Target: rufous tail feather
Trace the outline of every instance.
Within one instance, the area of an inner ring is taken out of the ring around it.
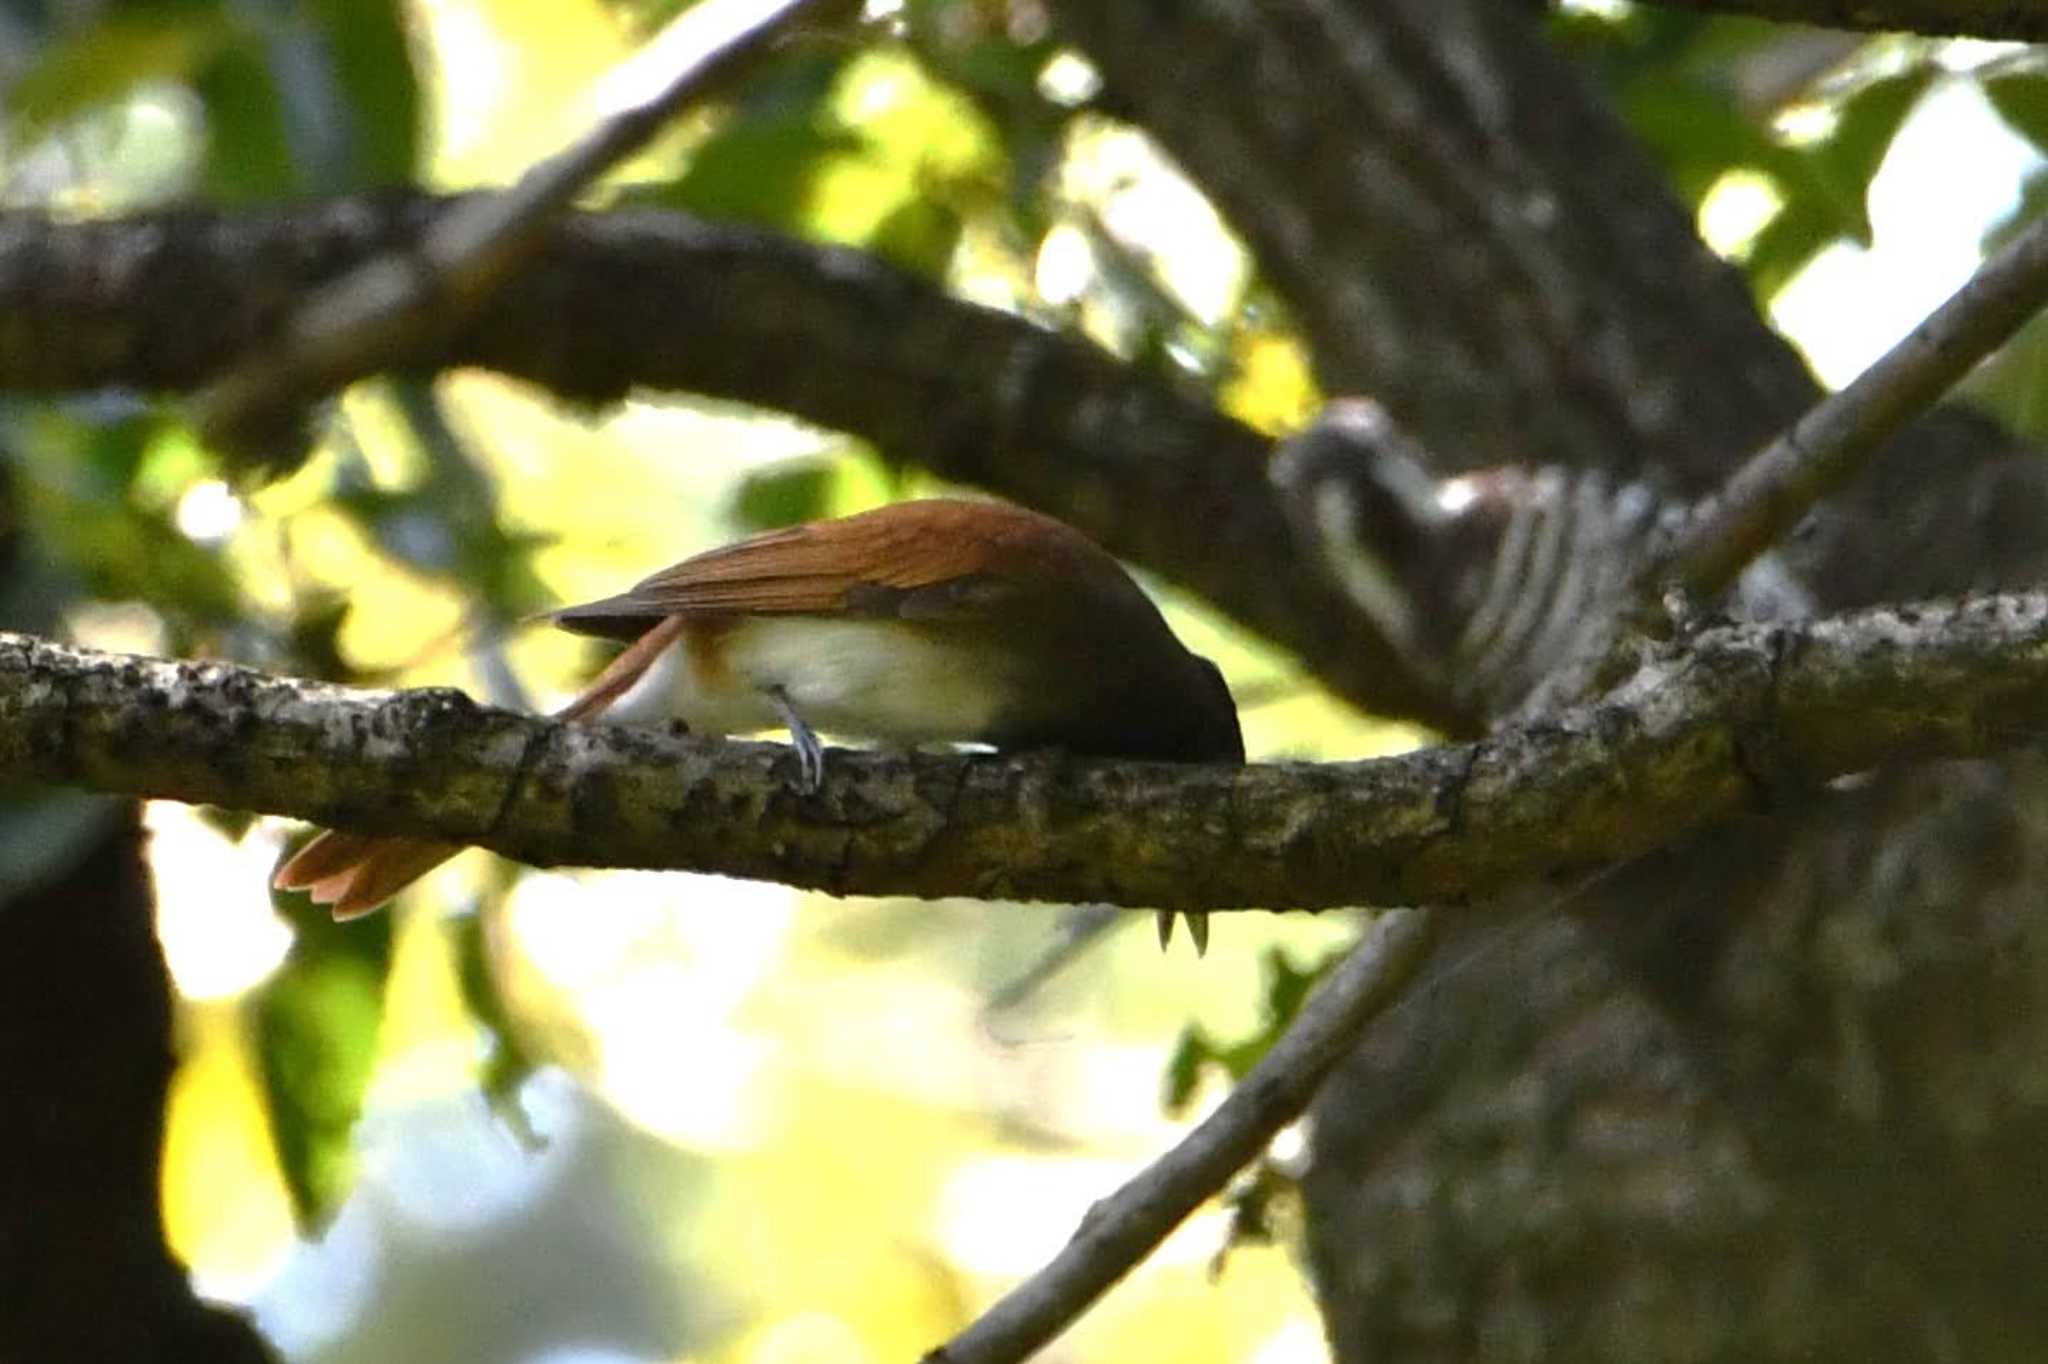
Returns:
[[[305,890],[316,904],[327,905],[338,922],[374,912],[410,884],[463,849],[461,845],[416,838],[362,835],[338,830],[322,830],[278,869],[271,884],[279,890]],[[673,616],[663,619],[623,650],[580,694],[556,713],[556,719],[575,721],[596,717],[613,704],[680,635],[686,618]]]

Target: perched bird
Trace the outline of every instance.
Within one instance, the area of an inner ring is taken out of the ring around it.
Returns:
[[[561,610],[552,619],[570,631],[628,641],[628,646],[558,717],[661,726],[680,719],[696,734],[730,735],[783,726],[798,752],[801,789],[814,791],[822,780],[824,752],[812,729],[892,743],[978,742],[1004,749],[1054,747],[1085,755],[1176,761],[1241,762],[1245,755],[1235,706],[1219,669],[1179,643],[1156,607],[1116,561],[1081,533],[1050,517],[999,503],[930,498],[758,535],[684,560],[619,595]],[[445,843],[324,831],[281,867],[273,880],[280,889],[305,889],[342,919],[369,913],[460,848]],[[1187,916],[1198,951],[1207,945],[1206,915]],[[1161,946],[1170,941],[1173,915],[1160,914]]]

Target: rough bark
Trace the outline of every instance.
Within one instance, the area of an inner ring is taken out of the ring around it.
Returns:
[[[0,634],[0,776],[308,817],[343,827],[477,843],[534,863],[680,868],[756,877],[843,893],[1092,901],[1171,910],[1318,908],[1464,898],[1603,866],[1664,845],[1684,831],[1815,790],[1829,778],[1917,758],[1999,752],[2048,725],[2048,593],[1997,595],[1795,625],[1712,628],[1661,654],[1603,701],[1465,743],[1365,763],[1174,766],[1073,759],[835,753],[820,794],[796,793],[787,749],[560,722],[479,706],[457,691],[371,693],[266,676],[229,665],[146,661]]]
[[[1318,1101],[1307,1196],[1313,1265],[1338,1359],[2039,1358],[2048,1335],[2038,1284],[2048,1257],[2035,1169],[2048,1107],[2040,1077],[2048,940],[2030,928],[2048,853],[2048,772],[2030,760],[1879,771],[1849,790],[1787,795],[1765,815],[1687,840],[1578,892],[1521,896],[1530,923],[1506,935],[1467,917],[1440,979],[1375,1034]],[[1610,116],[1542,47],[1528,11],[1491,0],[1423,5],[1210,0],[1178,6],[1059,6],[1062,21],[1103,66],[1118,104],[1158,131],[1229,209],[1316,336],[1328,376],[1365,386],[1451,464],[1538,458],[1647,473],[1665,487],[1697,491],[1805,404],[1813,388],[1731,278],[1712,264]],[[2042,471],[1972,419],[1947,413],[1896,444],[1876,472],[1790,548],[1822,604],[2028,580],[2048,569],[2029,521],[2044,508]],[[1197,74],[1228,69],[1252,89],[1226,103]]]

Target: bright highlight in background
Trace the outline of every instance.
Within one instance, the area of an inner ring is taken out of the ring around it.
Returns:
[[[1772,322],[1800,347],[1824,385],[1839,389],[1897,342],[1964,283],[1979,264],[1983,230],[2013,209],[2023,177],[2041,158],[2007,127],[1973,87],[1952,83],[1934,88],[1902,126],[1868,192],[1875,242],[1867,250],[1842,242],[1825,249],[1778,294],[1771,307]]]
[[[283,844],[280,830],[268,820],[251,829],[238,844],[206,822],[195,808],[164,800],[147,804],[143,822],[150,836],[151,862],[157,889],[159,935],[176,989],[188,1000],[224,999],[239,995],[267,978],[282,961],[292,942],[292,930],[274,913],[268,891],[269,878]]]
[[[195,484],[179,499],[175,519],[180,532],[194,541],[211,544],[225,540],[242,524],[244,512],[243,505],[224,481],[209,478]]]

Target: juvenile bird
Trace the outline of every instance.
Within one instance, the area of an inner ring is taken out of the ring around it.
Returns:
[[[1084,755],[1175,761],[1242,762],[1244,751],[1235,706],[1218,667],[1182,646],[1157,609],[1116,560],[1079,532],[1045,515],[993,502],[930,498],[758,535],[689,558],[616,596],[563,609],[552,618],[570,631],[628,641],[628,646],[558,717],[661,726],[679,718],[696,734],[728,735],[784,726],[798,752],[801,789],[816,790],[825,756],[813,729],[893,743],[979,742],[1003,749],[1054,747]],[[321,832],[278,870],[273,882],[281,889],[304,889],[341,919],[369,913],[460,848],[445,842]],[[1207,916],[1190,913],[1188,925],[1199,951],[1207,944]],[[1170,940],[1173,915],[1159,914],[1162,947]]]

